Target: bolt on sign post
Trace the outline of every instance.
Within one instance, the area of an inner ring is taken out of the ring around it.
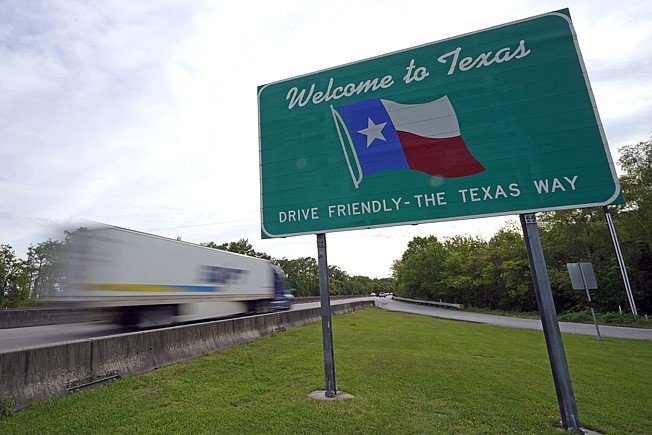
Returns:
[[[620,188],[568,9],[564,9],[499,26],[264,85],[258,87],[259,140],[262,238],[269,238],[371,228],[501,215],[528,214],[544,211],[609,205],[621,201]]]

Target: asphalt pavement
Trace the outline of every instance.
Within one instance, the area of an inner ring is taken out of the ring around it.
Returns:
[[[380,308],[389,311],[395,311],[468,322],[526,329],[542,330],[542,325],[540,319],[529,319],[472,312],[401,302],[388,298],[376,298],[375,305]],[[652,329],[598,325],[601,336],[608,337],[645,340],[652,340]],[[565,333],[597,336],[595,325],[565,322],[559,322],[561,332]]]

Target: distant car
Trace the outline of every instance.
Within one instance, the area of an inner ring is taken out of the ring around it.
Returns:
[[[374,292],[373,291],[370,295],[370,296],[375,297],[378,295]]]
[[[378,296],[383,298],[386,297],[386,293],[384,292],[380,292],[378,295]]]

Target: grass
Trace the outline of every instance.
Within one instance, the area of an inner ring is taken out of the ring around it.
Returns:
[[[596,319],[599,324],[644,328],[652,329],[652,320],[647,318],[643,315],[635,317],[631,314],[624,314],[609,312],[606,313],[596,312]],[[581,323],[594,323],[590,309],[586,309],[579,312],[571,312],[560,314],[558,319],[561,321]]]
[[[539,311],[515,311],[495,310],[484,308],[469,307],[465,307],[464,311],[474,312],[479,313],[497,315],[512,317],[524,318],[533,319],[541,319]]]
[[[38,403],[12,416],[0,419],[0,434],[148,433],[291,434],[332,433],[427,434],[530,433],[558,434],[559,412],[542,332],[463,323],[369,308],[356,311],[354,320],[350,315],[333,317],[336,378],[338,390],[355,395],[354,400],[320,401],[307,397],[310,392],[324,388],[323,353],[320,323],[285,332],[250,343],[163,368],[145,375],[120,380],[92,390]],[[564,335],[564,342],[582,426],[607,434],[652,434],[652,342],[616,339],[597,340],[589,336]]]
[[[615,326],[622,326],[652,329],[652,319],[649,319],[642,315],[635,317],[631,314],[624,314],[609,312],[606,313],[596,312],[596,318],[599,324]],[[514,311],[494,310],[471,307],[467,307],[465,311],[506,316],[533,319],[540,319],[540,312],[522,312]],[[558,320],[562,322],[568,322],[594,324],[594,321],[590,309],[586,309],[578,312],[557,313]]]

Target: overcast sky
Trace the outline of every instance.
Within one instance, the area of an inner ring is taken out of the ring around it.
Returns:
[[[258,139],[257,86],[569,7],[614,160],[620,147],[649,139],[652,126],[652,8],[642,0],[544,1],[437,1],[277,0],[272,2],[164,0],[148,1],[0,0],[0,244],[10,244],[22,258],[29,244],[63,236],[61,228],[81,220],[90,220],[195,242],[229,242],[246,237],[255,249],[279,258],[317,257],[316,239],[313,235],[261,241]],[[334,233],[327,234],[328,261],[354,276],[389,277],[392,262],[400,257],[413,236],[466,234],[488,238],[512,216]]]

